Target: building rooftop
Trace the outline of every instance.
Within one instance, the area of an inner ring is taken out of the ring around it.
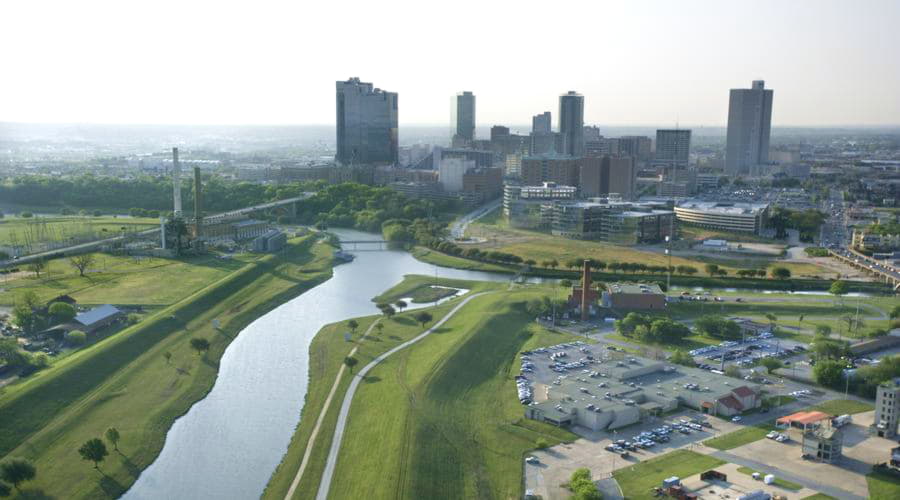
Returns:
[[[119,313],[121,311],[113,306],[108,304],[97,307],[85,312],[79,313],[75,316],[75,321],[85,326],[89,326]]]
[[[780,424],[787,424],[798,423],[807,425],[830,419],[832,415],[818,411],[802,411],[779,418],[776,422]]]
[[[636,294],[664,294],[658,284],[628,283],[611,283],[607,285],[607,290],[611,293]]]
[[[736,202],[714,201],[705,201],[689,199],[682,201],[676,205],[676,209],[696,210],[725,215],[756,215],[769,207],[769,203]]]

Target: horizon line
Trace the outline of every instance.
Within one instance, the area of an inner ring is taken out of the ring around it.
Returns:
[[[336,127],[335,123],[204,123],[200,122],[184,123],[144,122],[127,122],[51,121],[8,121],[0,120],[0,125],[34,125],[123,126],[208,127]],[[837,124],[796,124],[772,125],[772,129],[809,128],[820,128],[824,129],[841,128],[900,128],[900,122],[892,124],[871,124],[859,123]],[[648,123],[643,124],[586,123],[585,126],[673,129],[670,125]],[[407,127],[445,127],[451,131],[452,126],[440,123],[411,122],[400,124],[398,128]],[[677,128],[681,129],[696,128],[727,128],[727,124],[679,124]],[[531,124],[516,124],[494,123],[492,124],[478,124],[475,128],[498,126],[531,128]]]

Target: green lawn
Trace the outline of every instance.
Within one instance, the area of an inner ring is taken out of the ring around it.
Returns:
[[[839,499],[823,493],[816,493],[816,494],[805,497],[801,500],[839,500]]]
[[[783,478],[776,477],[774,481],[774,485],[785,489],[797,491],[803,488],[803,485],[782,479]],[[748,467],[738,467],[738,471],[744,474],[752,476],[753,473],[760,472],[755,470]]]
[[[729,450],[765,438],[766,434],[774,428],[770,425],[765,425],[745,427],[736,431],[704,441],[704,445],[720,450]]]
[[[538,326],[524,310],[524,302],[546,293],[546,289],[529,288],[487,295],[474,300],[442,327],[440,332],[389,358],[370,373],[368,382],[360,387],[352,407],[331,489],[333,498],[517,498],[522,496],[522,460],[525,453],[534,448],[536,440],[542,437],[551,443],[575,438],[565,430],[524,419],[522,406],[516,398],[513,369],[519,351],[570,340],[570,335],[550,332]]]
[[[874,406],[870,404],[853,400],[847,400],[839,399],[825,402],[808,408],[808,410],[815,410],[837,416],[847,414],[853,414],[865,412],[874,410]]]
[[[159,227],[159,220],[152,218],[141,218],[102,216],[98,217],[84,216],[53,216],[28,218],[14,217],[5,217],[0,220],[0,242],[22,245],[29,241],[37,243],[64,241],[74,238],[104,238],[122,235],[122,231],[130,232]]]
[[[421,261],[435,265],[460,269],[470,270],[515,273],[518,267],[487,263],[471,260],[449,255],[436,251],[422,247],[416,247],[411,252],[414,257]]]
[[[654,499],[653,488],[660,487],[663,479],[673,476],[684,478],[700,473],[726,463],[713,457],[686,450],[681,449],[647,460],[639,462],[632,466],[617,470],[613,474],[621,489],[626,499]]]
[[[412,296],[424,297],[429,294],[432,286],[456,288],[468,290],[475,292],[490,289],[497,289],[499,285],[495,283],[482,282],[478,281],[459,280],[422,275],[405,275],[403,281],[373,298],[373,302],[380,303],[392,303],[399,299]],[[433,300],[427,300],[424,302],[430,302]]]
[[[895,500],[900,497],[900,476],[879,471],[874,471],[867,475],[867,480],[869,492],[869,498],[872,500]]]
[[[329,277],[331,273],[331,247],[313,244],[313,236],[292,241],[284,255],[269,255],[249,264],[181,301],[154,314],[136,325],[66,358],[20,383],[6,387],[0,398],[0,455],[26,457],[35,461],[39,474],[31,487],[43,494],[59,498],[117,498],[155,458],[161,450],[166,433],[173,421],[210,390],[215,380],[219,361],[226,347],[240,330],[259,316]],[[103,464],[103,477],[95,473],[74,451],[87,439],[99,436],[110,426],[117,427],[122,436],[119,446],[123,454],[112,453]],[[211,350],[201,357],[188,345],[192,337],[204,337],[211,342]],[[215,331],[210,323],[213,318],[220,320],[220,329]],[[170,363],[163,357],[165,351],[173,354]]]
[[[41,300],[49,300],[64,293],[70,295],[82,304],[117,304],[170,305],[215,281],[241,268],[246,262],[239,259],[223,259],[210,255],[179,259],[157,258],[136,258],[99,253],[94,253],[95,262],[83,278],[67,259],[55,259],[47,262],[47,270],[38,278],[31,273],[14,279],[0,278],[0,305],[10,305],[23,293],[29,290],[34,291]]]

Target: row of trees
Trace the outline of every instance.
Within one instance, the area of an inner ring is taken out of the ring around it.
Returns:
[[[654,317],[633,312],[628,314],[622,319],[615,322],[615,329],[625,337],[632,337],[644,342],[657,343],[678,343],[691,334],[691,329],[679,322],[666,318]]]

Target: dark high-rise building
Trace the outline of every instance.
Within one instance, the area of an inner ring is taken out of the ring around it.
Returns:
[[[753,81],[751,89],[730,89],[725,169],[726,174],[734,176],[754,173],[759,165],[768,163],[773,91],[764,89],[764,80]]]
[[[540,185],[545,182],[551,182],[567,186],[577,186],[579,181],[579,160],[570,156],[562,155],[547,154],[523,158],[521,166],[521,176],[524,184],[533,186]]]
[[[562,138],[562,149],[558,152],[576,157],[581,157],[584,153],[584,97],[574,91],[571,91],[559,97],[559,131]]]
[[[590,157],[582,158],[579,162],[579,186],[582,197],[595,197],[606,196],[612,193],[617,193],[625,200],[633,198],[636,174],[633,157],[618,157],[606,155],[599,157]]]
[[[551,115],[551,111],[546,111],[542,113],[533,116],[533,122],[532,133],[537,134],[549,134],[552,132]]]
[[[648,161],[651,157],[651,148],[652,142],[651,138],[644,136],[624,136],[618,139],[619,155],[630,156],[639,162]]]
[[[657,162],[681,169],[686,169],[689,162],[689,158],[691,134],[690,130],[673,129],[663,130],[657,130],[656,141],[656,154],[655,158]]]
[[[502,140],[501,138],[505,137],[510,135],[510,129],[507,127],[499,125],[491,126],[490,133],[490,138],[491,142]]]
[[[453,142],[454,146],[461,145],[470,145],[475,139],[476,107],[476,99],[473,93],[469,91],[465,91],[453,97],[451,109],[452,123],[454,129]]]
[[[348,80],[336,82],[337,145],[336,162],[342,165],[377,164],[395,164],[398,160],[398,94],[376,88],[370,83],[362,82],[356,77]]]

